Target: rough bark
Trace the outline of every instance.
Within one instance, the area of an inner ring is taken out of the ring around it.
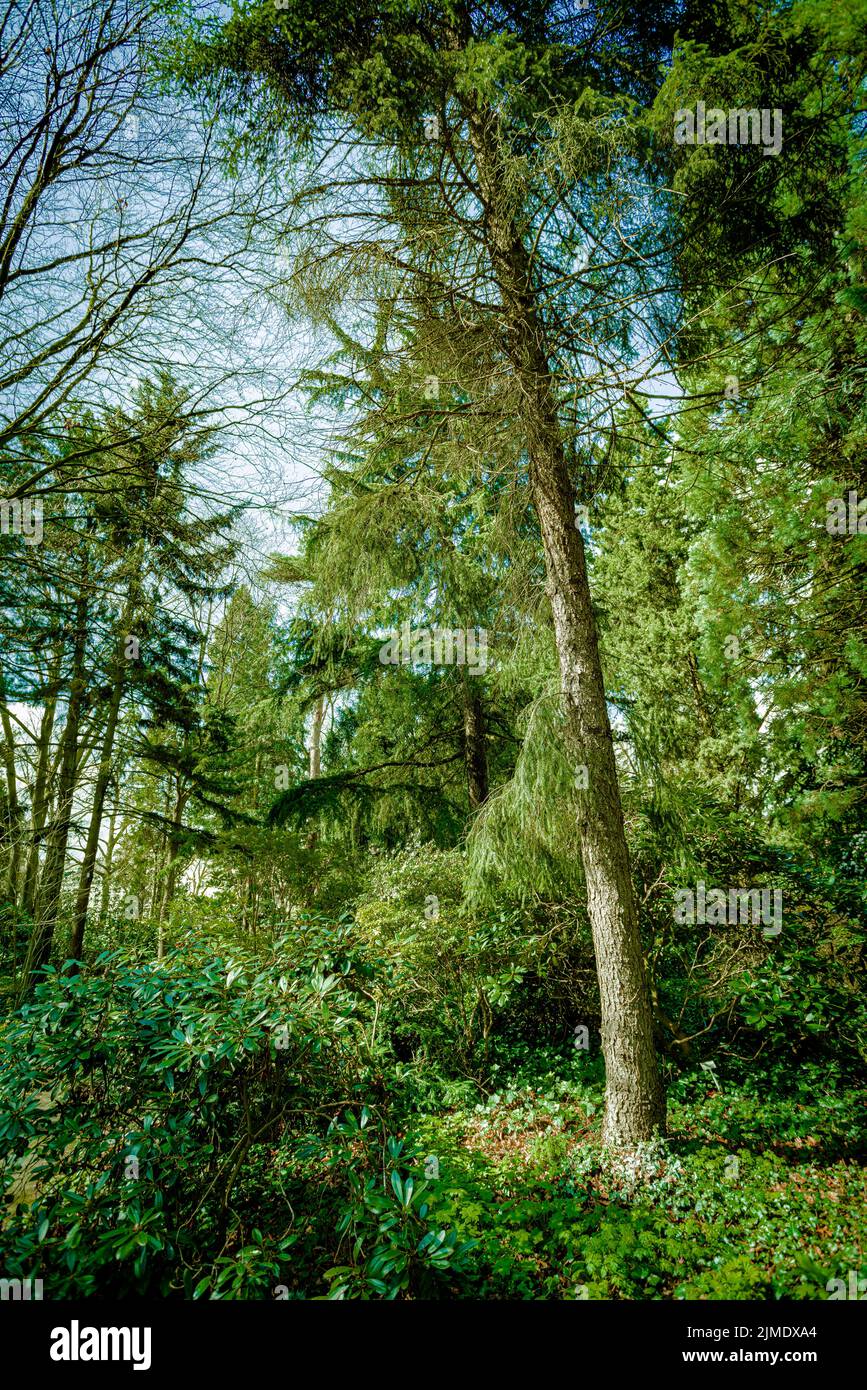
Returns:
[[[606,1079],[606,1099],[602,1138],[613,1147],[631,1147],[664,1128],[665,1104],[653,1041],[652,1015],[627,848],[614,753],[582,538],[575,524],[575,498],[564,449],[542,322],[537,312],[529,255],[501,191],[507,186],[497,116],[479,103],[467,102],[466,108],[484,214],[485,237],[502,300],[506,350],[521,393],[519,410],[529,456],[531,493],[540,528],[559,664],[566,739],[576,766],[586,766],[588,787],[579,814],[579,835],[599,984]]]

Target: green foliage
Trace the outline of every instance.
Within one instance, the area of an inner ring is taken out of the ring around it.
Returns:
[[[329,1108],[366,1099],[375,1089],[364,1043],[364,1000],[358,986],[370,968],[363,956],[346,950],[344,928],[310,925],[292,944],[277,942],[264,960],[240,949],[221,957],[190,936],[158,965],[117,952],[101,957],[87,975],[52,970],[21,1016],[7,1020],[0,1035],[3,1057],[0,1133],[9,1208],[3,1236],[9,1270],[25,1275],[37,1266],[53,1296],[160,1291],[219,1297],[262,1294],[297,1240],[289,1198],[281,1193],[273,1157],[279,1144],[291,1146],[311,1129],[324,1131]],[[261,1204],[275,1207],[263,1236]]]
[[[419,1176],[419,1156],[408,1149],[404,1140],[389,1135],[383,1152],[381,1142],[367,1129],[369,1114],[364,1108],[358,1121],[352,1114],[332,1123],[326,1141],[330,1143],[328,1167],[343,1173],[351,1194],[338,1221],[338,1232],[346,1243],[351,1263],[337,1265],[326,1271],[332,1300],[375,1297],[390,1300],[407,1295],[430,1298],[445,1292],[445,1279],[461,1272],[472,1241],[458,1241],[456,1231],[438,1225],[442,1204],[434,1185]]]
[[[193,87],[213,116],[232,179],[264,164],[269,194],[250,198],[250,287],[295,320],[305,359],[295,385],[327,442],[316,462],[325,490],[315,515],[294,514],[293,554],[269,557],[211,485],[216,405],[159,370],[112,409],[84,410],[95,383],[60,375],[64,420],[42,411],[0,453],[8,500],[36,487],[46,531],[37,548],[4,515],[0,598],[0,1152],[3,1273],[43,1279],[48,1296],[215,1299],[818,1299],[848,1271],[863,1273],[867,733],[864,530],[829,533],[827,503],[866,490],[867,208],[863,185],[864,3],[574,5],[550,0],[482,6],[435,0],[250,0],[188,20],[179,0],[158,3],[171,29],[154,60],[166,85]],[[623,982],[597,978],[579,833],[592,788],[567,756],[559,690],[592,676],[597,634],[623,807],[608,784],[604,824],[628,840],[651,1007],[668,1088],[668,1135],[626,1153],[604,1149],[601,1005]],[[674,112],[698,102],[782,112],[782,149],[673,143]],[[782,892],[782,934],[767,938],[757,922],[681,922],[673,911],[678,890],[698,884]],[[392,631],[482,628],[491,645],[479,670],[417,650],[394,657]],[[591,594],[579,582],[573,520],[583,537]]]
[[[824,1298],[828,1281],[861,1268],[857,1232],[864,1199],[864,1065],[832,994],[824,1000],[815,958],[794,950],[737,986],[738,1009],[729,1040],[717,1033],[710,1066],[671,1071],[668,1138],[625,1157],[599,1148],[604,1078],[599,1051],[528,1044],[526,981],[507,966],[527,945],[506,915],[497,927],[466,917],[460,898],[462,859],[420,846],[401,856],[383,856],[371,871],[356,921],[307,914],[269,947],[215,947],[192,932],[160,963],[130,949],[102,955],[85,973],[50,970],[31,1003],[0,1030],[0,1143],[7,1210],[1,1233],[9,1276],[41,1278],[54,1296],[155,1294],[196,1298],[463,1299]],[[467,1039],[468,1003],[480,989],[489,998],[489,1035]],[[824,1061],[794,1060],[792,1029],[815,1044],[818,1021],[825,1036]],[[439,888],[439,916],[425,919],[423,889]],[[744,1060],[744,1037],[758,1041],[760,1061]],[[544,953],[525,968],[549,970]]]
[[[476,1108],[429,1119],[426,1139],[441,1156],[452,1219],[475,1242],[462,1295],[481,1298],[632,1299],[826,1299],[828,1280],[862,1266],[858,1233],[866,1188],[863,1169],[852,1162],[865,1138],[860,1089],[840,1096],[831,1113],[816,1101],[817,1087],[836,1095],[836,1075],[812,1068],[747,1073],[742,1081],[726,1074],[721,1092],[706,1072],[686,1073],[670,1091],[671,1138],[628,1157],[604,1153],[596,1137],[601,1090],[580,1065],[562,1057],[537,1070],[532,1086],[523,1077]]]
[[[509,1037],[561,1037],[571,1028],[580,998],[586,997],[576,972],[585,961],[575,943],[575,922],[572,913],[540,910],[534,917],[511,906],[471,911],[462,900],[464,856],[457,851],[437,852],[432,846],[414,845],[397,854],[377,856],[357,901],[356,916],[359,934],[389,965],[378,999],[381,1036],[388,1038],[397,1058],[448,1079],[487,1076],[496,1041]],[[416,1085],[430,1086],[421,1069]]]

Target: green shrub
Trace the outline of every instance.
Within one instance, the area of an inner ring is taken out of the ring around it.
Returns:
[[[367,1048],[365,979],[373,967],[350,943],[347,926],[310,921],[291,942],[284,938],[262,958],[238,949],[224,958],[191,936],[158,964],[116,951],[82,974],[50,970],[31,1004],[0,1029],[0,1147],[8,1212],[2,1233],[4,1267],[10,1275],[41,1277],[51,1298],[91,1294],[170,1293],[261,1296],[271,1288],[299,1233],[287,1195],[281,1191],[278,1154],[327,1129],[330,1117],[348,1105],[386,1101]]]

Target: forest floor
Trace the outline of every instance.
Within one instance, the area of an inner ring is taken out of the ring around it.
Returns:
[[[0,1023],[0,1144],[7,1210],[0,1231],[8,1278],[41,1278],[56,1296],[259,1298],[417,1298],[497,1300],[823,1300],[867,1294],[864,1211],[867,1207],[867,1087],[857,1077],[858,1058],[820,1054],[825,1042],[743,1058],[723,1039],[704,1062],[667,1061],[668,1133],[625,1158],[601,1147],[605,1068],[600,1053],[496,1035],[473,1076],[454,1077],[458,1053],[443,1033],[419,1049],[359,1049],[347,972],[307,980],[304,949],[319,953],[320,938],[297,938],[299,984],[292,995],[279,951],[269,965],[233,946],[231,960],[191,941],[156,964],[135,954],[106,954],[86,972],[50,973],[26,1010]]]
[[[784,1097],[758,1072],[737,1084],[697,1072],[679,1078],[669,1089],[669,1142],[649,1147],[639,1169],[603,1160],[599,1143],[603,1087],[570,1074],[570,1063],[555,1054],[538,1053],[484,1102],[427,1115],[418,1126],[439,1166],[440,1185],[449,1195],[448,1213],[463,1236],[478,1242],[473,1262],[479,1274],[478,1296],[518,1298],[737,1299],[811,1299],[850,1296],[850,1270],[863,1279],[867,1272],[863,1215],[867,1198],[867,1174],[856,1156],[863,1151],[867,1091],[834,1095],[834,1078],[816,1066],[799,1066]]]

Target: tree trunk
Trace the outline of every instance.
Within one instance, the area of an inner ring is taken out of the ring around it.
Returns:
[[[483,702],[479,690],[470,677],[463,675],[463,729],[464,755],[469,803],[472,810],[478,809],[488,797],[488,775]]]
[[[145,918],[150,922],[157,920],[157,906],[160,887],[160,878],[162,855],[162,847],[160,843],[155,841],[152,856],[153,865],[150,880],[150,899]]]
[[[51,761],[51,743],[56,715],[58,696],[58,684],[62,667],[63,643],[59,642],[53,665],[49,671],[45,704],[39,732],[39,749],[32,801],[30,840],[25,868],[21,902],[24,913],[32,918],[35,912],[36,894],[40,860],[40,845],[47,818],[49,806],[49,769]]]
[[[120,795],[119,787],[115,787],[115,795],[109,821],[109,827],[101,874],[100,899],[98,919],[101,924],[106,920],[108,912],[111,872],[114,850],[117,841],[116,828],[119,811]]]
[[[86,687],[85,661],[87,638],[88,601],[85,590],[81,592],[76,604],[69,700],[61,743],[60,761],[53,821],[46,835],[46,853],[39,888],[36,918],[27,951],[22,978],[22,990],[27,991],[37,971],[47,963],[50,957],[63,878],[74,793],[78,771],[78,747],[79,729]]]
[[[325,709],[325,694],[320,694],[317,698],[313,708],[309,752],[309,776],[311,780],[321,776],[321,740]],[[314,849],[318,840],[318,832],[314,829],[309,832],[305,844],[307,849]]]
[[[3,734],[3,757],[6,779],[8,843],[9,851],[7,882],[7,893],[10,903],[17,904],[21,846],[21,811],[17,790],[17,777],[14,735],[6,701],[5,679],[0,671],[0,718]]]
[[[714,737],[716,733],[711,719],[705,690],[701,680],[695,656],[692,650],[687,648],[687,661],[694,693],[702,731],[706,737]]]
[[[310,780],[319,777],[321,772],[321,739],[325,708],[325,695],[320,695],[317,699],[313,709],[313,716],[311,728],[309,755],[309,774]]]
[[[542,322],[537,312],[529,256],[502,194],[507,187],[496,114],[469,100],[466,105],[482,204],[487,245],[502,298],[506,350],[521,390],[519,411],[529,455],[532,500],[540,526],[559,663],[567,745],[576,765],[587,768],[587,786],[579,816],[579,831],[600,993],[606,1090],[603,1140],[614,1147],[631,1147],[664,1128],[665,1104],[653,1042],[652,1015],[627,850],[614,754],[582,538],[575,524],[575,499],[564,450]]]
[[[112,758],[115,738],[124,686],[123,671],[116,668],[110,703],[107,714],[86,842],[80,872],[74,911],[73,926],[70,954],[75,961],[81,959],[91,891],[97,858],[106,797],[112,774]]]
[[[176,889],[177,875],[177,862],[180,846],[180,832],[183,822],[183,813],[187,799],[187,794],[182,787],[182,775],[177,773],[176,792],[172,818],[172,830],[168,841],[164,887],[159,909],[158,960],[163,958],[165,947],[165,926]]]
[[[111,780],[114,745],[122,701],[127,682],[127,663],[126,646],[136,604],[137,589],[143,551],[140,543],[134,556],[130,580],[115,636],[116,645],[110,668],[112,682],[109,704],[107,709],[87,836],[80,872],[74,912],[70,953],[73,959],[80,960],[82,951],[91,891],[98,854],[106,797]]]

